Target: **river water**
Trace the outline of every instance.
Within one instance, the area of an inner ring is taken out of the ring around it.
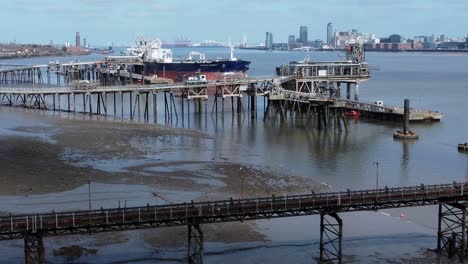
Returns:
[[[468,121],[468,61],[466,55],[421,53],[384,53],[370,52],[365,55],[372,70],[372,79],[361,85],[361,99],[367,101],[380,100],[389,105],[403,105],[403,99],[411,99],[411,107],[441,111],[445,115],[440,123],[412,123],[412,129],[420,135],[420,139],[413,142],[395,141],[392,137],[393,132],[401,127],[400,123],[365,120],[348,120],[348,132],[320,131],[302,123],[289,120],[283,125],[263,119],[263,113],[259,110],[256,120],[251,120],[248,112],[240,118],[230,112],[230,106],[226,106],[224,115],[211,116],[211,104],[207,105],[208,113],[191,113],[167,125],[172,127],[197,130],[215,137],[215,143],[208,154],[196,149],[182,149],[168,153],[165,158],[169,160],[209,159],[216,152],[243,164],[269,166],[325,184],[332,190],[361,189],[376,188],[376,169],[373,162],[379,162],[379,186],[392,186],[447,183],[454,181],[465,181],[468,177],[468,155],[457,152],[457,144],[467,141]],[[427,207],[344,214],[344,254],[352,257],[348,262],[384,262],[390,259],[406,262],[408,258],[426,256],[425,248],[434,248],[436,244],[436,227],[437,215],[435,207]],[[238,243],[213,243],[206,246],[208,263],[239,263],[239,258],[244,263],[281,263],[288,260],[297,263],[308,263],[318,255],[318,216],[258,221],[257,229],[267,237],[268,244],[262,242]],[[341,56],[334,52],[297,52],[240,50],[235,53],[239,58],[252,61],[249,72],[250,77],[273,76],[275,67],[293,60],[302,60],[307,56],[314,60],[336,60]],[[129,243],[133,243],[137,249],[132,257],[115,253],[126,248],[125,244],[103,248],[97,256],[81,257],[84,262],[131,261],[138,263],[151,262],[155,253],[138,239],[130,236]],[[0,63],[31,64],[45,63],[58,59],[62,61],[77,59],[84,61],[97,59],[99,54],[76,58],[34,58],[0,61]],[[210,58],[228,56],[228,49],[203,49]],[[4,247],[11,259],[21,256],[21,250],[11,253],[7,248],[15,248],[22,243],[12,244]],[[167,255],[181,257],[186,252],[182,249],[175,249],[159,256]],[[22,109],[8,110],[9,122],[19,122],[10,117],[22,113]],[[190,49],[174,49],[175,56],[186,56]],[[33,125],[41,120],[22,119],[21,126]],[[158,123],[164,123],[164,112],[159,110]],[[263,100],[258,98],[258,108],[263,109]],[[182,138],[174,144],[184,145]],[[248,103],[244,97],[244,108]],[[406,217],[400,218],[402,212]]]

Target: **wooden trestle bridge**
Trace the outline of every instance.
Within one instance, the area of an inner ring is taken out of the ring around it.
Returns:
[[[455,183],[451,184],[388,188],[369,190],[310,194],[242,199],[235,199],[162,205],[67,212],[57,212],[41,214],[32,214],[12,215],[0,217],[0,240],[24,239],[25,245],[26,263],[44,263],[44,254],[43,237],[83,234],[180,226],[188,226],[188,263],[203,263],[204,239],[202,228],[203,224],[312,215],[320,215],[320,262],[341,263],[342,253],[343,223],[338,214],[355,211],[372,211],[390,208],[411,207],[434,205],[439,205],[439,222],[437,236],[437,248],[438,252],[451,258],[457,255],[462,261],[467,255],[467,219],[468,183]]]

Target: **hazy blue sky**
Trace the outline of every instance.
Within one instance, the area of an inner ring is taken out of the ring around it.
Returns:
[[[92,43],[98,44],[119,43],[128,45],[137,33],[170,41],[179,36],[185,36],[196,42],[205,39],[214,39],[227,41],[229,35],[233,41],[241,41],[245,32],[249,43],[264,41],[266,31],[273,32],[274,42],[286,42],[288,34],[298,34],[300,24],[309,26],[309,39],[326,39],[326,24],[332,21],[335,29],[342,30],[356,28],[361,32],[375,33],[379,36],[386,36],[393,33],[400,33],[406,37],[423,34],[445,34],[449,36],[466,36],[468,32],[468,0],[283,0],[163,0],[2,0],[0,11],[0,21],[2,25],[0,41],[34,42],[47,43],[51,40],[62,45],[67,40],[74,43],[74,35],[77,30]]]

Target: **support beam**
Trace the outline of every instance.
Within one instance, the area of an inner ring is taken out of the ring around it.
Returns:
[[[355,89],[354,98],[355,101],[359,101],[360,87],[360,85],[358,81],[355,85]]]
[[[199,224],[189,224],[188,227],[188,263],[191,264],[201,264],[204,262],[203,253],[203,239],[204,235],[202,230]]]
[[[156,124],[157,124],[157,93],[153,91],[153,123]]]
[[[403,129],[403,133],[406,134],[410,132],[410,126],[409,122],[410,116],[410,103],[409,99],[404,99],[404,120]]]
[[[32,264],[41,263],[39,264],[45,263],[45,257],[44,246],[43,242],[42,237],[39,233],[26,233],[24,237],[24,241],[25,263],[28,264]]]
[[[439,254],[446,256],[449,258],[458,257],[461,262],[463,262],[466,256],[466,244],[467,234],[466,232],[467,204],[457,204],[439,204],[438,235],[437,249]]]
[[[341,98],[341,82],[337,82],[336,91],[336,98]]]
[[[342,263],[342,221],[337,213],[323,213],[323,211],[320,215],[320,263]]]
[[[346,99],[348,99],[348,101],[351,97],[350,92],[351,94],[351,83],[346,83]]]

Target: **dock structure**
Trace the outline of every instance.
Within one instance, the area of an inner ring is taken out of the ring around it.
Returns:
[[[157,94],[163,94],[165,99],[164,111],[173,113],[177,116],[174,100],[175,95],[180,95],[182,99],[195,100],[208,99],[208,90],[212,90],[217,92],[213,95],[216,104],[219,96],[223,102],[227,98],[242,97],[241,91],[241,87],[254,83],[270,82],[270,79],[250,79],[245,80],[222,82],[209,82],[197,84],[192,84],[180,83],[168,85],[136,85],[114,86],[100,86],[92,83],[74,86],[60,87],[31,87],[27,88],[9,87],[0,87],[0,101],[5,104],[11,106],[18,106],[48,110],[74,112],[79,112],[92,115],[98,114],[118,116],[119,113],[123,118],[124,107],[129,107],[130,117],[132,119],[142,117],[148,121],[150,108],[156,113],[158,109],[157,106]],[[144,111],[140,110],[142,100],[144,103]],[[110,104],[108,98],[109,96],[114,97]],[[120,99],[120,109],[117,109],[117,103]],[[124,104],[124,99],[129,104]]]
[[[344,114],[348,110],[355,110],[365,116],[381,119],[402,120],[404,116],[403,108],[359,101],[360,83],[370,80],[371,76],[368,65],[358,47],[353,47],[349,53],[347,60],[331,62],[314,62],[307,60],[295,62],[276,68],[277,76],[264,78],[237,79],[231,78],[215,81],[174,83],[156,78],[145,73],[145,69],[139,74],[132,72],[133,67],[145,65],[139,56],[111,56],[102,61],[61,63],[53,62],[43,65],[36,65],[28,67],[0,69],[0,95],[0,103],[12,106],[83,113],[104,115],[123,116],[125,106],[129,106],[130,119],[141,118],[149,122],[150,110],[157,119],[157,94],[164,94],[164,108],[166,120],[178,119],[176,106],[174,99],[178,95],[181,99],[181,107],[184,112],[184,99],[188,104],[194,100],[199,102],[213,98],[213,112],[217,114],[219,104],[223,112],[225,100],[230,98],[233,112],[242,113],[242,95],[248,95],[248,106],[252,118],[256,118],[257,114],[256,98],[260,96],[264,98],[265,118],[278,115],[283,119],[287,117],[288,112],[314,119],[315,125],[318,129],[333,127],[339,130],[347,129]],[[411,109],[409,121],[439,121],[443,115],[435,111]],[[46,69],[47,83],[51,83],[51,75],[55,74],[58,87],[39,87],[19,88],[9,83],[34,82],[44,83],[41,69]],[[351,99],[351,89],[354,85],[354,98]],[[66,101],[64,108],[61,100],[64,96]],[[120,100],[120,109],[117,109],[117,100]],[[60,86],[62,79],[67,86]],[[143,111],[140,102],[144,102]],[[110,95],[114,100],[107,100]],[[344,85],[346,89],[343,94]]]
[[[307,116],[316,116],[319,122],[319,127],[331,126],[327,120],[335,120],[335,126],[345,127],[343,112],[347,109],[356,109],[363,113],[379,118],[398,119],[403,119],[403,109],[397,107],[379,106],[374,104],[334,97],[330,97],[330,90],[324,86],[319,86],[319,90],[304,92],[304,87],[300,91],[290,89],[291,83],[296,82],[295,76],[284,76],[282,77],[235,80],[224,82],[211,82],[196,84],[179,83],[164,85],[157,84],[151,85],[137,85],[101,86],[97,84],[85,84],[81,86],[51,87],[36,87],[20,88],[16,86],[0,86],[0,102],[5,105],[56,111],[77,112],[92,115],[111,115],[117,117],[123,117],[124,107],[129,107],[130,119],[139,118],[149,121],[150,111],[155,115],[158,111],[157,102],[157,95],[162,94],[165,99],[164,109],[168,120],[178,113],[174,101],[175,95],[180,96],[181,100],[187,100],[187,104],[194,100],[207,100],[211,97],[215,103],[212,111],[217,113],[218,105],[224,106],[225,99],[230,99],[233,107],[233,111],[241,112],[242,106],[241,98],[243,94],[251,97],[248,101],[253,118],[256,114],[256,97],[263,96],[266,103],[266,117],[279,113],[285,119],[287,110],[299,112]],[[410,121],[425,120],[440,120],[442,115],[436,112],[411,110]],[[277,112],[272,112],[275,105]],[[238,104],[233,104],[236,99]],[[140,102],[144,102],[142,107]]]
[[[103,68],[103,61],[98,61],[86,62],[72,61],[68,63],[61,63],[57,61],[55,62],[50,62],[47,64],[29,65],[12,67],[0,68],[0,84],[13,84],[24,83],[51,84],[53,74],[56,77],[55,84],[61,85],[61,83],[66,84],[81,80],[87,80],[92,81],[99,80],[101,71]],[[42,78],[45,71],[46,79]]]
[[[359,101],[360,83],[369,80],[371,77],[367,63],[363,62],[344,61],[332,62],[314,62],[304,61],[302,62],[293,62],[288,65],[279,67],[276,70],[278,76],[296,76],[294,86],[297,92],[302,92],[316,94],[321,94],[328,93],[330,97],[341,97],[341,84],[346,85],[346,99],[351,99],[351,88],[354,84],[354,100]]]
[[[0,217],[0,240],[24,239],[26,263],[45,263],[43,237],[111,232],[180,226],[188,226],[188,251],[187,258],[189,263],[203,263],[204,243],[203,224],[303,216],[308,215],[320,215],[320,262],[331,263],[342,263],[343,221],[339,215],[346,212],[365,211],[373,211],[391,208],[414,207],[439,205],[437,241],[437,252],[450,258],[457,257],[463,262],[467,255],[466,240],[468,239],[466,231],[467,220],[468,182],[455,183],[436,185],[427,185],[354,191],[280,196],[263,197],[244,199],[234,199],[161,205],[148,205],[140,207],[106,209],[13,215]]]
[[[0,69],[0,84],[17,83],[37,83],[35,82],[42,83],[43,81],[41,68],[41,64],[36,66],[27,66],[10,68],[4,69]]]
[[[389,120],[400,121],[404,119],[404,107],[398,106],[377,105],[377,104],[370,102],[348,100],[342,99],[338,99],[339,101],[344,102],[347,109],[357,110],[365,116],[378,119],[385,120]],[[443,114],[437,111],[428,110],[410,109],[409,121],[415,122],[428,121],[439,121],[443,118]]]

